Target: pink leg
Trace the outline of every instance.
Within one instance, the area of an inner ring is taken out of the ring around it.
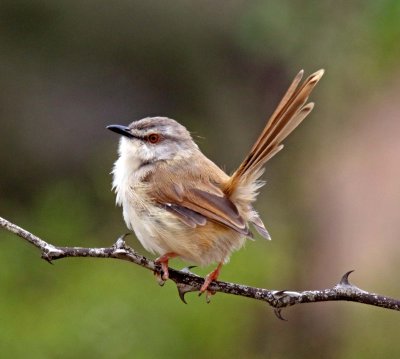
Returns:
[[[212,294],[211,291],[208,291],[208,287],[212,281],[217,280],[218,277],[223,264],[222,262],[218,264],[217,268],[206,276],[204,283],[201,288],[200,291],[200,293],[204,293],[206,291]]]
[[[155,261],[155,262],[161,264],[161,266],[163,273],[161,278],[164,282],[165,281],[169,279],[169,274],[168,265],[169,259],[174,258],[178,256],[176,253],[170,252],[158,257]]]

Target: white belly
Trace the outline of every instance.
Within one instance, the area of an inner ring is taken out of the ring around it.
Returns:
[[[131,199],[122,202],[124,220],[128,228],[134,231],[137,237],[145,249],[151,253],[164,254],[172,250],[161,240],[161,232],[162,226],[160,226],[160,219],[162,215],[161,210],[156,207],[151,207],[145,206],[136,199],[137,195],[132,191],[127,197]]]

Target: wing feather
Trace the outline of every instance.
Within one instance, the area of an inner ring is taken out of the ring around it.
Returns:
[[[147,179],[149,194],[159,205],[175,215],[184,223],[193,228],[206,225],[209,220],[220,224],[248,237],[252,237],[246,222],[240,214],[238,209],[234,203],[221,190],[223,181],[226,180],[227,175],[213,163],[208,161],[203,163],[203,166],[188,166],[192,169],[191,173],[184,170],[188,168],[181,163],[179,167],[166,169],[166,165],[160,164],[156,172],[157,178],[151,173]],[[202,169],[201,175],[195,173],[196,169]],[[212,169],[206,170],[211,166],[216,166]],[[209,176],[203,176],[207,172]]]

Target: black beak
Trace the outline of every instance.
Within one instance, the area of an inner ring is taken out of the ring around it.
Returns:
[[[125,136],[129,138],[133,138],[134,136],[131,134],[130,129],[128,126],[118,125],[110,125],[106,127],[108,129],[123,136]]]

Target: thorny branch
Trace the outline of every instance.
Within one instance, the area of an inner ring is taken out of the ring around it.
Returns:
[[[275,313],[280,319],[284,319],[280,313],[283,308],[297,304],[330,301],[351,301],[380,307],[388,309],[400,311],[400,300],[368,292],[358,288],[349,282],[348,278],[351,271],[345,273],[339,283],[331,289],[313,290],[299,292],[284,290],[271,290],[238,284],[219,281],[212,282],[209,287],[210,291],[237,295],[264,301],[274,308]],[[158,275],[162,274],[161,267],[157,263],[142,256],[126,245],[123,236],[118,239],[115,244],[107,248],[62,247],[52,245],[5,219],[0,217],[0,226],[24,239],[41,250],[41,257],[50,263],[55,260],[68,257],[82,257],[113,258],[132,262],[154,272]],[[169,268],[169,276],[177,286],[180,298],[186,303],[184,296],[187,292],[198,291],[205,280],[186,269],[180,271]]]

